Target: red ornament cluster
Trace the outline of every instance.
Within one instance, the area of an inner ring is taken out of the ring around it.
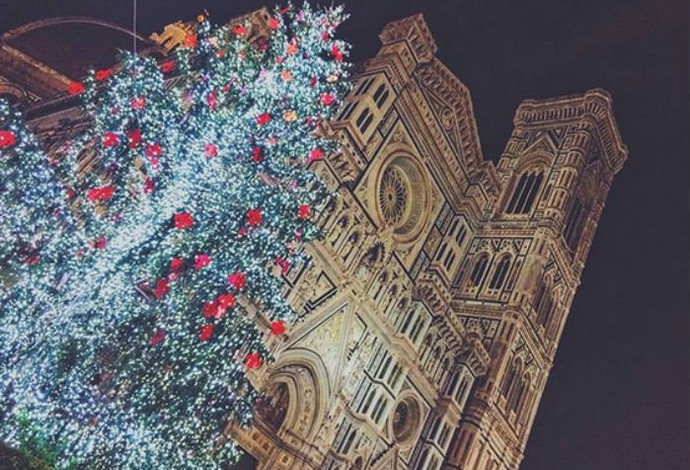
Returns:
[[[181,212],[183,213],[178,213],[174,215],[174,225],[176,229],[181,230],[187,229],[193,227],[194,223],[191,213],[187,212]]]
[[[85,91],[85,87],[83,83],[73,81],[69,83],[68,88],[68,93],[71,95],[77,95],[82,93]]]
[[[247,369],[249,370],[258,368],[262,366],[263,362],[260,357],[261,356],[257,353],[251,353],[246,356],[245,363]]]
[[[87,190],[87,198],[91,201],[106,201],[111,198],[116,190],[115,186],[102,186],[104,187],[91,188]]]
[[[261,224],[263,222],[262,213],[260,209],[252,209],[247,212],[247,222],[249,226],[257,226]]]
[[[7,130],[0,130],[0,147],[5,149],[14,146],[16,142],[16,138],[15,134],[11,131]]]
[[[111,76],[112,72],[112,68],[107,68],[109,69],[99,70],[95,73],[95,77],[96,81],[104,81],[108,79]]]
[[[114,147],[119,145],[119,138],[117,134],[112,132],[105,132],[103,135],[103,146],[106,147]]]
[[[209,255],[205,254],[197,254],[194,259],[194,269],[199,270],[211,264],[211,259]]]

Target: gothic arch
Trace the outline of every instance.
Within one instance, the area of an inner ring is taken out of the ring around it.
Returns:
[[[306,442],[311,442],[320,428],[326,412],[326,403],[330,394],[330,386],[326,367],[320,357],[312,351],[299,348],[286,350],[279,356],[279,360],[273,365],[267,382],[266,389],[282,383],[287,387],[289,399],[286,412],[279,433],[302,439]]]
[[[487,278],[490,279],[489,286],[490,289],[502,289],[506,282],[509,273],[513,266],[513,255],[508,251],[504,251],[494,257],[494,261],[488,274]]]
[[[523,215],[530,214],[534,208],[538,205],[547,185],[547,181],[555,158],[555,150],[547,149],[540,149],[520,160],[506,186],[500,205],[505,215]],[[530,153],[529,149],[524,153]]]
[[[0,98],[4,98],[8,100],[11,104],[24,102],[28,96],[25,90],[14,83],[2,81],[0,79]]]

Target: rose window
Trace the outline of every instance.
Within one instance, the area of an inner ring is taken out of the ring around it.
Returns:
[[[397,226],[404,220],[407,209],[409,197],[409,184],[401,169],[396,166],[389,166],[385,171],[382,176],[379,194],[379,201],[382,214],[386,222],[392,225]]]

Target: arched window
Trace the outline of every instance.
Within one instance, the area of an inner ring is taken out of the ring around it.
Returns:
[[[424,340],[422,349],[420,357],[420,361],[423,365],[426,362],[427,358],[431,351],[431,347],[433,342],[433,336],[430,332],[425,338]]]
[[[436,259],[436,261],[440,260],[444,255],[448,247],[448,242],[446,241],[444,241],[440,246],[437,252]]]
[[[419,336],[424,326],[424,324],[421,314],[417,319],[413,328],[409,336],[412,341],[412,342],[416,344],[419,338]]]
[[[356,430],[353,429],[350,433],[348,438],[342,450],[342,454],[347,454],[349,451],[351,447],[354,442],[356,435]]]
[[[366,132],[371,123],[373,119],[373,115],[371,111],[366,107],[360,114],[356,121],[356,124],[362,134]]]
[[[514,388],[514,384],[519,377],[522,371],[522,362],[519,358],[515,359],[515,360],[505,376],[501,388],[501,394],[507,398],[512,388]]]
[[[374,82],[376,77],[372,76],[364,79],[362,81],[354,94],[357,95],[362,95],[367,93]]]
[[[543,174],[542,170],[531,170],[523,173],[517,183],[506,209],[506,212],[510,214],[526,214],[530,212],[535,199],[543,180]]]
[[[457,245],[461,247],[467,233],[467,229],[465,225],[462,225],[457,233],[455,237]]]
[[[450,378],[447,385],[446,390],[446,394],[448,395],[452,395],[458,382],[460,375],[460,373],[456,370]]]
[[[347,249],[347,251],[343,256],[343,262],[349,263],[353,254],[355,253],[360,246],[359,242],[360,240],[360,235],[356,230],[348,237],[347,242],[347,246],[343,248]]]
[[[343,109],[340,115],[340,120],[346,121],[350,118],[356,109],[358,104],[358,101],[355,101],[348,103]]]
[[[511,258],[510,255],[504,255],[499,260],[495,269],[494,274],[489,285],[490,289],[498,289],[502,288],[510,268],[510,262]]]
[[[508,409],[511,410],[517,414],[519,413],[520,407],[529,385],[530,379],[529,374],[525,374],[519,381],[513,389],[508,399]]]
[[[571,206],[565,221],[564,238],[571,251],[576,251],[580,236],[581,228],[584,217],[584,206],[580,198],[575,198]]]
[[[361,411],[362,414],[366,414],[368,411],[373,401],[375,393],[375,390],[371,390],[363,407]]]
[[[400,329],[401,334],[406,334],[408,328],[411,323],[414,316],[414,315],[413,311],[409,311],[405,318],[405,319]]]
[[[540,303],[537,308],[537,320],[539,324],[545,327],[551,312],[553,304],[552,293],[547,291],[542,297]]]
[[[468,280],[468,287],[479,287],[483,280],[485,275],[488,263],[488,255],[485,253],[481,253],[478,257]]]
[[[374,100],[378,108],[381,109],[387,100],[389,93],[387,89],[385,84],[381,84],[377,89],[373,96],[373,100]]]

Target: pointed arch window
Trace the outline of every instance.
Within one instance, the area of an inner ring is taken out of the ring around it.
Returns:
[[[488,256],[486,253],[482,253],[478,258],[473,268],[468,281],[469,287],[478,287],[482,282],[484,278],[487,268],[488,264]]]
[[[373,84],[375,80],[376,77],[371,76],[365,79],[361,82],[356,91],[354,94],[357,95],[362,95],[367,93]]]
[[[389,92],[387,89],[385,84],[381,84],[377,89],[373,95],[373,99],[379,109],[383,107],[389,96]]]
[[[508,409],[518,414],[519,412],[521,403],[522,403],[527,390],[530,379],[529,374],[525,374],[519,381],[513,389],[508,399]]]
[[[539,324],[545,327],[549,318],[553,305],[552,292],[546,292],[543,296],[539,305],[537,309],[537,320]]]
[[[515,388],[514,385],[518,379],[522,371],[522,363],[519,358],[515,359],[507,374],[505,376],[501,388],[501,392],[503,396],[508,397],[511,389]]]
[[[510,255],[505,255],[500,258],[495,269],[494,274],[489,285],[490,289],[501,289],[504,283],[508,273],[510,269],[511,259]]]
[[[356,109],[359,102],[355,101],[351,102],[344,107],[342,111],[340,116],[340,120],[346,121],[350,118]]]
[[[576,250],[580,236],[580,227],[581,229],[584,213],[584,206],[580,198],[576,198],[573,202],[566,218],[565,224],[564,235],[565,240],[570,250],[574,252]]]
[[[366,133],[367,130],[371,124],[373,120],[373,115],[369,108],[365,108],[359,115],[356,121],[356,124],[362,134]]]
[[[408,328],[412,321],[414,317],[414,313],[413,311],[409,311],[400,330],[401,334],[406,334]]]
[[[506,212],[510,214],[527,214],[530,212],[543,180],[544,171],[540,170],[530,170],[523,173],[520,177],[507,206]]]

